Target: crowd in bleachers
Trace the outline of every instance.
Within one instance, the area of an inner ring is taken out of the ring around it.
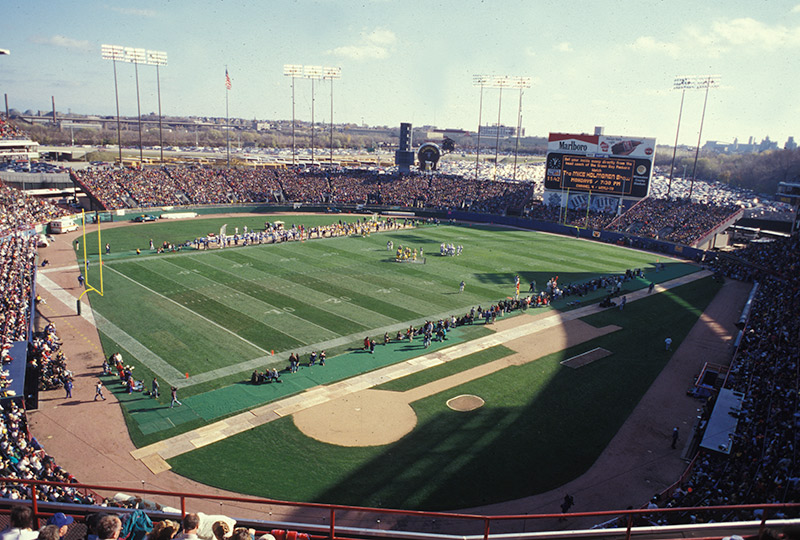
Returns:
[[[666,240],[683,244],[689,244],[699,239],[713,228],[739,211],[738,207],[731,205],[720,206],[693,202],[686,199],[659,199],[645,198],[614,221],[611,230],[629,232],[635,235]]]
[[[280,193],[285,201],[318,204],[365,204],[369,203],[412,207],[417,206],[441,209],[470,207],[474,211],[503,214],[509,208],[520,210],[530,201],[533,185],[526,183],[497,182],[485,180],[477,181],[453,175],[406,175],[402,177],[379,174],[373,171],[346,170],[318,171],[213,169],[200,167],[178,168],[170,167],[145,170],[97,168],[75,172],[77,180],[108,209],[173,205],[242,203],[249,202],[277,202],[276,193]]]
[[[0,424],[0,476],[7,478],[34,479],[56,482],[75,483],[76,481],[71,475],[56,464],[53,458],[46,453],[37,440],[29,434],[25,412],[13,399],[1,403]],[[93,496],[71,487],[39,485],[37,489],[37,499],[45,501],[84,504],[94,504]],[[31,499],[28,486],[9,481],[0,484],[0,497],[14,499]]]
[[[2,344],[2,378],[9,386],[8,369],[11,362],[24,362],[28,359],[12,358],[9,352],[12,343],[27,340],[31,306],[31,298],[36,260],[36,238],[12,235],[0,239],[0,301],[2,305],[2,327],[0,333]],[[60,468],[28,432],[25,412],[16,402],[14,396],[8,396],[0,405],[0,477],[34,479],[62,482],[73,482],[72,477]],[[38,380],[40,385],[48,381],[62,380],[70,375],[66,368],[66,360],[60,350],[60,341],[55,332],[55,328],[51,323],[33,341],[31,363],[42,368],[40,372],[47,378]],[[92,502],[90,498],[70,488],[40,486],[36,495],[42,500],[84,503]],[[0,497],[19,499],[31,498],[26,487],[13,483],[0,483]]]
[[[732,362],[727,387],[744,395],[730,455],[706,451],[698,457],[688,479],[666,498],[655,502],[658,506],[677,507],[793,502],[800,500],[800,473],[797,452],[800,403],[797,398],[800,387],[800,241],[793,239],[766,243],[754,243],[736,253],[740,263],[725,258],[717,269],[731,276],[749,275],[758,281],[759,289],[738,350]],[[700,512],[682,517],[689,521],[703,521],[759,518],[764,514],[732,510],[711,515]],[[757,268],[747,267],[747,262],[758,264]]]
[[[29,139],[29,137],[26,133],[7,121],[4,116],[0,116],[0,139],[5,140],[10,140]]]
[[[0,239],[0,304],[2,308],[0,315],[0,335],[2,339],[3,355],[4,360],[10,343],[26,340],[30,311],[30,300],[36,252],[36,238],[16,235]]]
[[[56,331],[56,326],[52,322],[47,324],[43,330],[34,334],[29,348],[30,361],[38,373],[38,384],[40,390],[50,390],[62,387],[74,376],[67,366],[67,360],[62,347],[62,343]]]
[[[136,170],[92,169],[76,172],[77,179],[108,209],[173,205],[242,203],[249,202],[297,202],[315,204],[369,204],[430,208],[440,210],[461,209],[477,212],[503,215],[510,211],[515,215],[524,212],[532,219],[560,222],[570,226],[617,231],[643,237],[690,245],[740,209],[734,205],[719,205],[691,202],[685,199],[645,199],[618,217],[616,212],[581,208],[563,210],[558,207],[532,203],[535,187],[533,183],[482,180],[450,174],[414,174],[399,176],[364,170],[246,170],[191,167]]]
[[[46,223],[53,219],[67,215],[67,210],[56,206],[46,201],[25,196],[22,191],[5,185],[0,180],[0,236],[3,236],[15,230],[28,230],[37,224]]]

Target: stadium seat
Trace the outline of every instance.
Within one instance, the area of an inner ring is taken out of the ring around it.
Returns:
[[[286,536],[286,532],[285,530],[281,530],[275,529],[276,530],[272,530],[270,534],[275,537],[275,540],[285,540]]]

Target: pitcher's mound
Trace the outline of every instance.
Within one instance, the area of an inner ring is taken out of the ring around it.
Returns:
[[[377,446],[395,442],[414,429],[417,421],[415,413],[401,393],[370,389],[366,389],[298,412],[293,415],[294,424],[306,435],[322,442],[348,447]]]
[[[463,412],[474,410],[484,405],[484,400],[478,396],[472,395],[460,395],[447,401],[447,406],[453,410]]]

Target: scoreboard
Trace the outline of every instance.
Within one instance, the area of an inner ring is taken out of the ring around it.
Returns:
[[[622,196],[643,197],[647,194],[652,162],[647,159],[580,155],[550,152],[547,157],[545,188],[551,190],[570,190]]]

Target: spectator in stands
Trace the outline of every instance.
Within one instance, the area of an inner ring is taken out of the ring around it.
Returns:
[[[255,530],[242,527],[238,527],[233,530],[229,540],[253,540],[254,536]]]
[[[225,540],[230,537],[231,530],[228,524],[224,521],[216,521],[212,526],[212,531],[216,540]]]
[[[97,529],[96,529],[98,540],[117,540],[122,528],[122,524],[120,518],[115,515],[106,515],[101,517],[97,525]]]
[[[0,540],[35,540],[38,536],[38,532],[32,530],[33,522],[33,516],[31,508],[27,506],[16,505],[12,509],[10,515],[10,527],[0,533]]]
[[[68,531],[69,525],[73,523],[74,521],[73,517],[65,515],[64,513],[60,512],[56,513],[48,519],[47,524],[48,526],[53,525],[58,528],[58,536],[64,538]]]
[[[38,531],[38,540],[60,540],[61,536],[59,536],[59,528],[55,525],[47,525]]]
[[[198,540],[198,533],[200,526],[200,517],[195,513],[189,513],[182,519],[182,531],[176,538],[176,540]]]
[[[180,528],[179,524],[171,520],[162,520],[162,521],[154,523],[153,529],[147,534],[146,540],[171,540],[178,532]]]

